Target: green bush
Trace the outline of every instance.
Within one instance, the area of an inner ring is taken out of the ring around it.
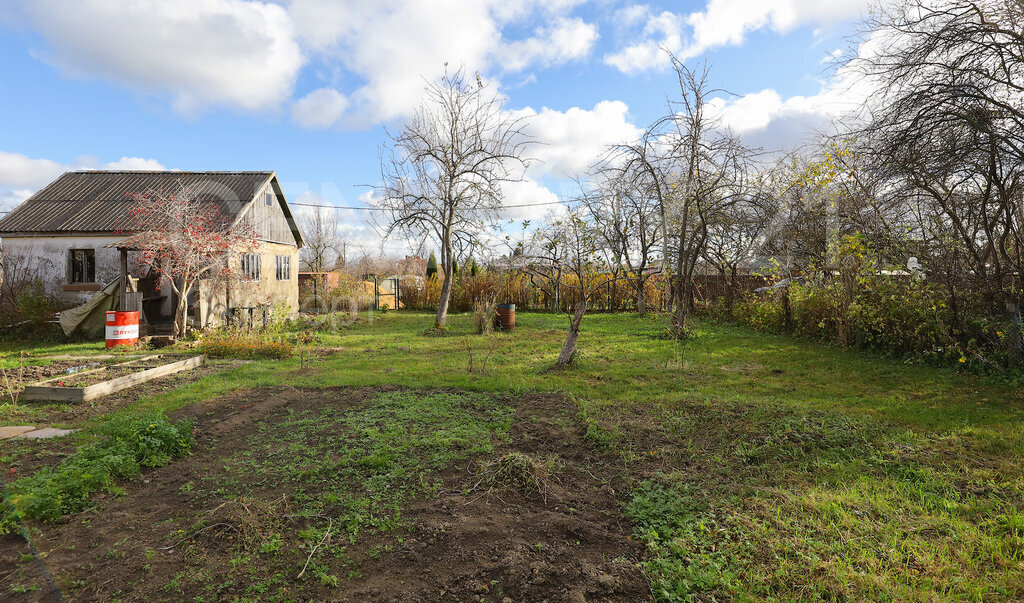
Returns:
[[[11,326],[0,331],[0,339],[18,339],[28,337],[39,338],[57,335],[61,331],[54,323],[55,314],[67,306],[54,297],[47,294],[39,279],[19,287],[9,287],[0,292],[0,326]]]
[[[102,491],[116,491],[118,481],[133,478],[139,475],[142,467],[159,467],[189,453],[193,440],[191,423],[183,420],[173,423],[162,413],[113,424],[103,431],[100,440],[80,447],[76,452],[55,468],[44,468],[11,484],[0,522],[0,532],[9,532],[14,524],[14,514],[19,513],[25,518],[48,521],[55,520],[66,514],[80,511],[88,507],[91,494]]]
[[[731,320],[760,330],[823,340],[840,345],[860,347],[882,353],[975,369],[1010,366],[1016,326],[1001,317],[977,292],[959,291],[957,314],[949,308],[947,291],[937,285],[905,276],[878,275],[862,276],[851,301],[845,306],[837,285],[820,283],[794,284],[787,289],[748,294],[734,303],[730,312],[719,299],[708,304],[704,313],[713,318]],[[789,307],[788,322],[785,308]]]

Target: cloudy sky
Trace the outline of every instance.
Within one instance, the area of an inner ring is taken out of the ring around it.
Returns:
[[[612,0],[292,0],[279,2],[235,0],[0,0],[0,210],[9,208],[67,169],[276,170],[291,202],[316,202],[358,207],[379,176],[378,151],[387,127],[396,129],[419,101],[425,81],[441,74],[446,62],[479,73],[508,98],[507,109],[531,116],[529,130],[540,142],[527,181],[507,189],[508,204],[546,202],[570,192],[570,180],[609,144],[628,138],[662,113],[677,88],[660,45],[692,64],[707,60],[713,69],[713,87],[724,89],[712,103],[727,124],[753,144],[769,148],[788,147],[827,125],[851,100],[834,60],[858,52],[849,39],[869,0],[696,0],[639,4]],[[365,211],[339,211],[354,250],[380,251],[376,236],[365,222]],[[400,253],[403,246],[392,241],[386,251]],[[524,210],[509,210],[509,218],[524,218]]]

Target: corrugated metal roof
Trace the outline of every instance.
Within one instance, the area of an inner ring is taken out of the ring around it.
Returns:
[[[24,202],[0,220],[0,233],[30,232],[43,233],[72,232],[84,233],[99,232],[121,232],[132,229],[126,220],[134,204],[130,197],[132,193],[158,192],[167,194],[177,192],[180,186],[190,187],[201,200],[216,203],[221,214],[227,219],[236,216],[273,174],[272,172],[182,172],[160,171],[77,171],[64,174]]]

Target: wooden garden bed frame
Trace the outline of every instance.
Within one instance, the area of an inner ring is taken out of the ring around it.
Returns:
[[[24,399],[30,401],[50,401],[83,402],[114,393],[154,379],[201,366],[205,361],[205,355],[195,356],[90,385],[82,387],[53,386],[47,384],[87,374],[96,374],[113,368],[129,366],[133,364],[162,358],[164,355],[151,355],[122,363],[79,372],[71,375],[63,375],[25,386]]]

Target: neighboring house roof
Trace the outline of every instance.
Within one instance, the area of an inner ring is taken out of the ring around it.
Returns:
[[[274,174],[270,171],[248,172],[205,171],[199,172],[152,171],[76,171],[67,172],[33,195],[0,220],[0,234],[73,234],[122,233],[128,230],[125,221],[135,204],[129,195],[151,191],[174,193],[180,184],[192,188],[201,200],[216,203],[222,216],[233,220],[252,204],[256,196],[270,180],[298,247],[302,247],[302,237]]]

